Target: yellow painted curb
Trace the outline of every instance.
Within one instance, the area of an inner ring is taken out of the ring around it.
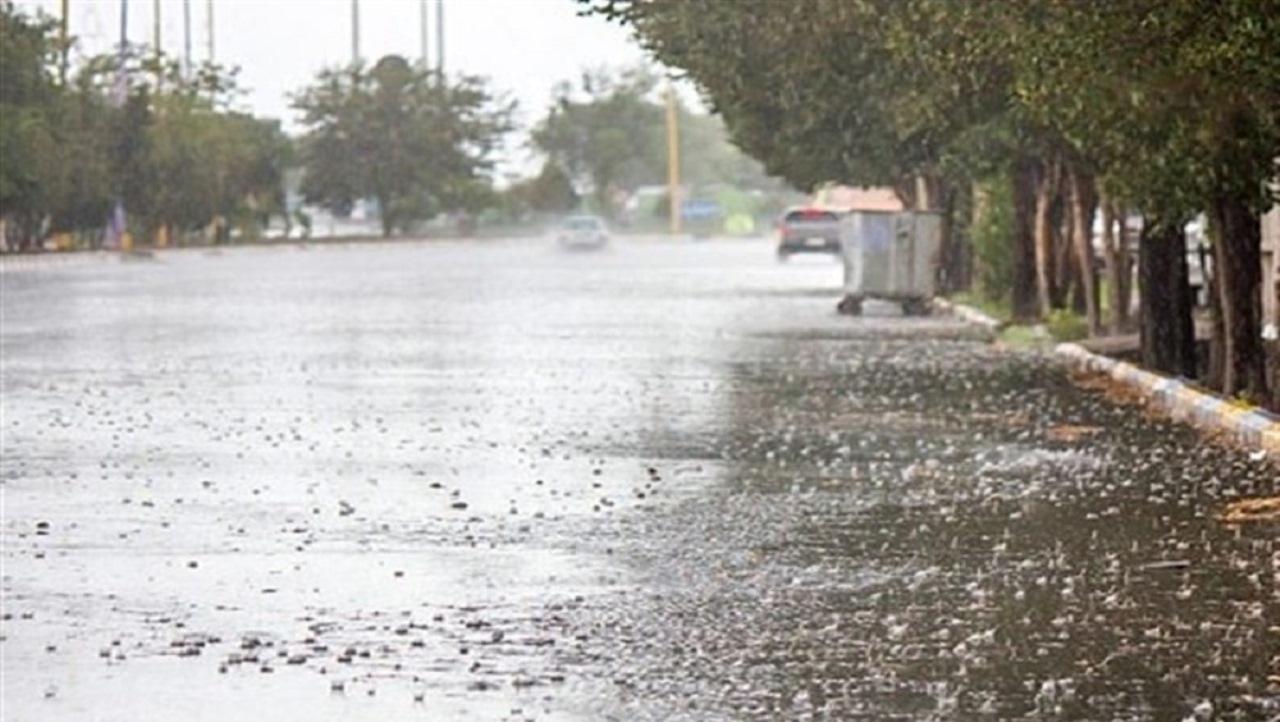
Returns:
[[[1061,344],[1056,348],[1057,355],[1084,369],[1107,369],[1102,373],[1138,392],[1164,411],[1171,419],[1205,431],[1225,432],[1236,441],[1254,449],[1261,449],[1274,454],[1280,454],[1280,422],[1269,420],[1275,417],[1255,409],[1243,408],[1215,395],[1201,391],[1180,381],[1151,372],[1129,363],[1112,361],[1071,344]]]
[[[1240,418],[1250,413],[1249,411],[1223,403],[1217,410],[1216,414],[1219,426],[1226,428],[1233,431],[1238,429]]]
[[[1280,453],[1280,423],[1272,425],[1261,433],[1260,444],[1262,448],[1270,452]]]

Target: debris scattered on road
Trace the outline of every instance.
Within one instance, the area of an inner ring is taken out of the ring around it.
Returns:
[[[1226,523],[1237,523],[1267,521],[1280,521],[1280,496],[1273,496],[1238,500],[1227,504],[1219,519]]]

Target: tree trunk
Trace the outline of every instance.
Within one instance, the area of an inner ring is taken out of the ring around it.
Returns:
[[[955,191],[945,180],[937,179],[929,193],[935,211],[939,213],[940,225],[939,233],[940,241],[938,264],[938,289],[941,294],[950,294],[968,287],[968,282],[964,269],[965,254],[962,247],[962,240],[957,236],[954,216],[956,212]]]
[[[1206,267],[1206,289],[1210,330],[1210,337],[1207,367],[1202,379],[1206,386],[1215,389],[1222,388],[1225,369],[1225,342],[1226,334],[1222,308],[1221,281],[1216,268]],[[1206,214],[1208,222],[1208,230],[1212,248],[1222,244],[1221,222],[1217,212],[1211,211]]]
[[[1036,163],[1033,159],[1023,158],[1016,162],[1011,174],[1014,210],[1013,263],[1012,312],[1015,320],[1028,321],[1038,318],[1041,312],[1037,305],[1035,230],[1035,217],[1036,195],[1035,185]]]
[[[938,213],[940,221],[939,244],[936,271],[937,288],[940,294],[946,295],[968,287],[968,279],[964,269],[966,255],[955,232],[955,190],[947,180],[936,174],[919,175],[895,185],[895,193],[907,209]]]
[[[1090,334],[1097,335],[1101,329],[1101,320],[1099,308],[1100,301],[1096,276],[1094,270],[1094,253],[1092,243],[1092,220],[1096,207],[1096,194],[1093,189],[1093,180],[1075,168],[1070,168],[1067,173],[1070,185],[1072,238],[1083,293],[1086,317]]]
[[[1041,165],[1035,188],[1034,221],[1034,244],[1037,300],[1040,314],[1045,314],[1054,307],[1055,271],[1054,266],[1052,216],[1052,206],[1056,190],[1056,161],[1049,161]]]
[[[1109,324],[1111,333],[1119,334],[1127,332],[1131,325],[1130,313],[1132,302],[1132,264],[1129,251],[1123,212],[1119,212],[1115,205],[1105,199],[1100,201],[1103,217],[1103,250],[1111,296],[1110,319]],[[1119,223],[1120,229],[1118,238],[1116,229]]]
[[[1123,329],[1127,331],[1133,327],[1133,308],[1135,285],[1136,260],[1134,256],[1134,246],[1129,239],[1129,231],[1127,222],[1128,211],[1121,207],[1120,212],[1116,214],[1119,232],[1119,240],[1117,248],[1117,266],[1118,270],[1117,303],[1120,309],[1120,317]]]
[[[955,291],[971,290],[974,285],[974,252],[971,231],[974,226],[973,181],[965,180],[960,186],[954,183],[949,186],[945,216],[948,227],[947,232],[951,235],[953,269],[956,275],[951,279]]]
[[[1052,299],[1054,308],[1069,308],[1080,314],[1084,313],[1083,301],[1080,297],[1080,280],[1075,261],[1075,252],[1072,244],[1073,234],[1073,220],[1069,205],[1069,190],[1065,176],[1065,166],[1060,165],[1059,178],[1056,184],[1050,215],[1051,240],[1053,251],[1053,276]]]
[[[916,176],[910,176],[899,181],[893,185],[894,193],[902,203],[904,209],[919,209],[919,197],[918,199],[919,185],[918,180]]]
[[[1121,300],[1121,271],[1115,231],[1115,217],[1114,208],[1108,200],[1104,198],[1100,201],[1102,216],[1102,249],[1111,297],[1108,326],[1111,333],[1116,334],[1123,333],[1125,324],[1125,309]]]
[[[1223,366],[1220,390],[1226,396],[1245,395],[1258,402],[1269,398],[1263,349],[1260,337],[1261,323],[1261,233],[1259,217],[1236,197],[1221,197],[1215,200],[1213,210],[1220,236],[1213,245],[1215,284],[1221,306]]]
[[[394,228],[395,218],[393,217],[390,194],[377,193],[376,196],[379,206],[379,215],[382,237],[389,238],[393,236]]]
[[[1187,268],[1184,233],[1180,226],[1157,219],[1146,219],[1138,249],[1141,355],[1142,365],[1154,371],[1190,378],[1196,377],[1196,355],[1191,297]]]

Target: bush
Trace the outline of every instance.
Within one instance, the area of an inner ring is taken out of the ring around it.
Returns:
[[[1058,342],[1069,342],[1081,340],[1088,337],[1089,331],[1087,320],[1083,316],[1064,310],[1055,310],[1050,312],[1046,325],[1051,337]]]

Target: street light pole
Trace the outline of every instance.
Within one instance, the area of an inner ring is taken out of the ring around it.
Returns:
[[[59,55],[59,75],[61,84],[66,85],[68,68],[69,48],[69,0],[61,0],[60,38]]]
[[[214,7],[213,0],[207,0],[206,6],[207,38],[207,50],[209,63],[212,65],[216,62],[216,50],[215,43],[216,33]]]
[[[436,0],[436,47],[437,59],[436,68],[439,82],[443,85],[445,69],[444,21],[444,5],[443,0]]]
[[[429,15],[428,0],[419,0],[420,40],[420,56],[421,66],[424,70],[428,68],[430,63],[429,56],[429,32],[428,23]]]
[[[153,53],[156,66],[155,71],[156,93],[160,91],[163,79],[162,37],[161,22],[161,0],[153,0]]]
[[[352,65],[358,63],[360,59],[360,33],[359,0],[351,0],[351,29],[352,35],[351,39],[352,49]]]
[[[183,75],[185,79],[189,81],[192,75],[192,31],[191,0],[183,0],[184,49],[183,62]]]
[[[121,113],[126,113],[128,86],[127,68],[128,42],[128,0],[121,0],[120,11],[120,32],[117,75],[115,81],[115,98]],[[124,201],[124,174],[128,168],[119,168],[117,180],[119,185],[111,220],[111,232],[122,253],[132,252],[132,239],[127,228],[127,217]]]

